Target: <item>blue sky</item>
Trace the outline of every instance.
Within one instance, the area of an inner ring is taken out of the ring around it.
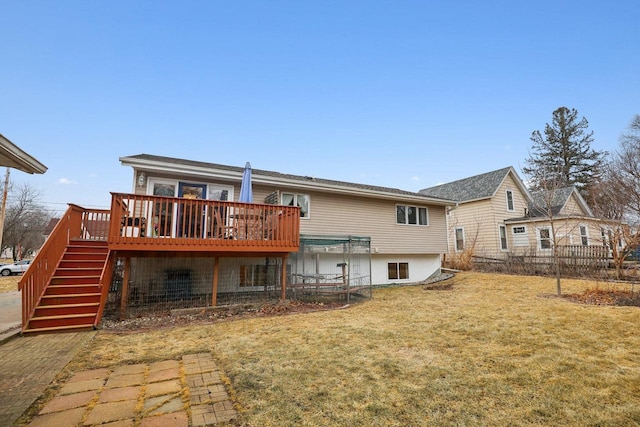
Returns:
[[[640,3],[633,1],[300,1],[39,1],[2,1],[0,93],[0,133],[50,168],[45,175],[32,176],[15,170],[11,176],[14,184],[27,183],[41,192],[41,204],[60,213],[69,202],[88,207],[108,207],[111,192],[131,192],[132,170],[119,164],[118,157],[145,153],[240,166],[249,160],[254,168],[414,190],[512,165],[519,171],[531,147],[530,134],[552,120],[552,111],[561,106],[577,109],[595,133],[594,149],[613,151],[634,114],[640,114]]]

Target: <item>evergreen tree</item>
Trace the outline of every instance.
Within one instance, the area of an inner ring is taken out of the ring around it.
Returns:
[[[593,138],[593,132],[588,132],[588,122],[586,118],[578,119],[578,110],[561,107],[553,112],[552,124],[547,123],[544,130],[544,137],[539,130],[533,131],[530,138],[532,142],[532,151],[526,161],[527,166],[523,168],[523,172],[531,179],[531,185],[534,190],[547,189],[550,182],[555,188],[574,185],[583,196],[589,200],[590,186],[599,179],[603,171],[606,152],[592,150],[591,145]]]

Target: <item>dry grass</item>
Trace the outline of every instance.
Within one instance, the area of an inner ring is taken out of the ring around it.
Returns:
[[[348,309],[283,316],[248,319],[120,335],[101,330],[90,346],[68,366],[68,375],[75,370],[174,358],[190,353],[211,351],[232,384],[236,398],[243,409],[242,420],[248,426],[302,426],[539,425],[593,425],[628,426],[640,424],[640,336],[637,332],[640,310],[635,307],[586,306],[550,296],[555,290],[554,279],[463,272],[451,280],[452,289],[426,290],[419,286],[376,290],[372,300]],[[596,286],[595,282],[563,280],[563,289],[570,294]]]
[[[18,283],[22,276],[9,276],[8,277],[0,276],[0,293],[4,293],[18,290]]]

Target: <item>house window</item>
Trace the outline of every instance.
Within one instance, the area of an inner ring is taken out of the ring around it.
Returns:
[[[525,247],[529,246],[529,238],[527,232],[526,226],[512,226],[512,245],[515,247]]]
[[[507,237],[506,226],[502,225],[499,226],[500,242],[500,248],[505,251],[508,250],[507,241]]]
[[[390,280],[409,279],[409,272],[408,263],[404,262],[398,263],[388,263],[388,279]]]
[[[286,193],[282,193],[282,205],[289,206],[295,206],[300,207],[300,218],[309,218],[310,204],[310,199],[309,195],[303,194]]]
[[[427,208],[423,207],[410,206],[404,205],[396,205],[396,218],[397,224],[420,225],[424,226],[428,225],[428,215]]]
[[[151,224],[152,222],[151,233],[152,237],[164,236],[168,237],[172,235],[173,229],[173,225],[174,205],[171,201],[171,199],[161,199],[154,203],[153,211],[151,217]],[[176,185],[172,182],[152,182],[152,193],[154,196],[175,197],[176,191]]]
[[[543,250],[547,250],[551,249],[551,232],[550,228],[539,228],[538,233],[539,249]]]
[[[583,225],[581,225],[580,228],[581,244],[584,246],[588,246],[589,242],[588,241],[587,227]]]
[[[509,190],[506,191],[507,209],[509,211],[513,211],[515,210],[514,206],[513,191]]]
[[[464,229],[462,228],[456,228],[455,231],[455,243],[456,251],[460,251],[464,250]]]
[[[608,247],[606,231],[604,228],[600,228],[602,243],[603,246],[607,246]]]

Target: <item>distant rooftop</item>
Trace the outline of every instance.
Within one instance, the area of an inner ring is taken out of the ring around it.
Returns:
[[[493,196],[509,172],[513,167],[508,167],[481,174],[440,185],[423,189],[418,192],[426,196],[441,198],[462,202],[489,198]]]

